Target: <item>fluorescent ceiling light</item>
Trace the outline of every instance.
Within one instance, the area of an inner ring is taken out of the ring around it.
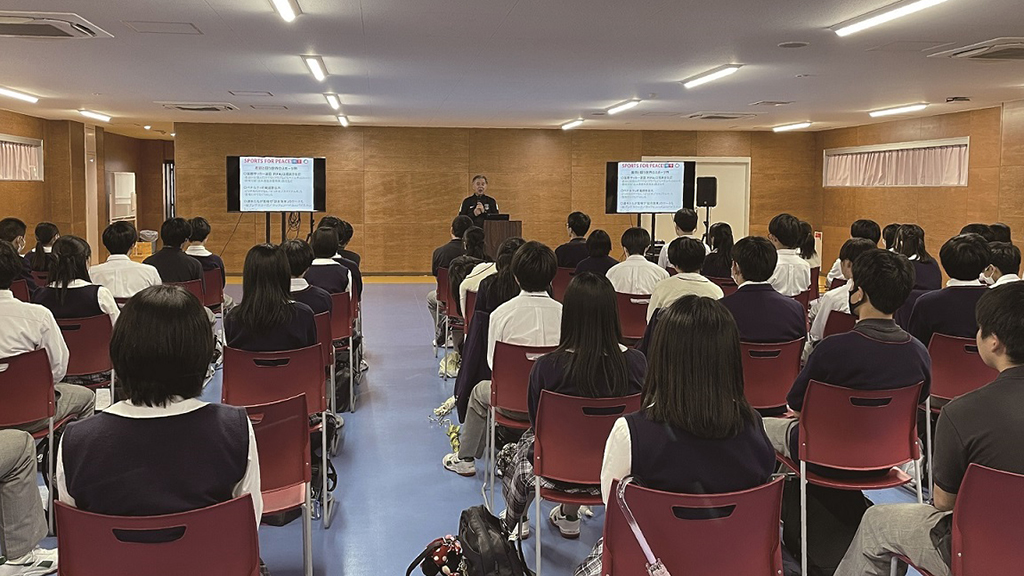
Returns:
[[[578,127],[585,121],[581,118],[579,119],[573,120],[562,125],[561,124],[561,129],[565,130],[569,130]]]
[[[634,99],[620,104],[613,107],[607,110],[607,114],[612,115],[628,110],[637,106],[642,101],[638,99]]]
[[[797,123],[785,125],[777,126],[773,128],[773,132],[782,132],[786,131],[802,129],[811,126],[811,122],[800,122],[802,123]]]
[[[333,110],[339,110],[341,105],[339,97],[335,94],[324,94],[327,101]]]
[[[723,78],[732,74],[739,70],[742,64],[728,64],[705,72],[684,82],[684,87],[690,89],[715,80]]]
[[[344,115],[338,115],[337,118],[340,124],[344,127],[348,127],[350,124],[349,119]]]
[[[271,0],[272,3],[275,9],[283,20],[290,23],[296,19],[297,15],[300,11],[297,2],[293,0]]]
[[[909,113],[919,111],[925,109],[929,104],[924,103],[910,105],[873,111],[868,113],[872,117],[877,117],[901,114]]]
[[[175,132],[171,132],[170,135],[171,137],[175,137],[176,133],[175,135]]]
[[[3,88],[0,88],[0,95],[1,95],[20,100],[34,104],[38,102],[39,98],[31,95]]]
[[[110,116],[87,110],[79,110],[79,113],[84,116],[93,119],[104,122],[108,122],[112,119]]]
[[[919,0],[908,3],[900,2],[870,14],[875,14],[849,24],[842,24],[833,29],[838,36],[844,37],[855,33],[914,13],[942,3],[947,0]]]
[[[326,78],[327,74],[326,68],[321,57],[317,55],[306,55],[301,57],[311,73],[318,81],[322,81]]]
[[[143,126],[144,130],[148,130],[147,131],[151,129],[151,127],[150,125],[147,125]]]

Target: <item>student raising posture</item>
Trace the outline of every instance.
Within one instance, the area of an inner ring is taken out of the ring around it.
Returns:
[[[624,261],[613,266],[606,274],[616,292],[627,294],[647,295],[652,293],[656,284],[670,276],[664,268],[648,261],[644,255],[651,242],[650,234],[645,228],[633,227],[626,230],[621,237],[621,241],[626,257]]]
[[[555,251],[559,267],[575,269],[578,264],[589,255],[586,245],[586,237],[591,225],[591,218],[587,215],[579,211],[568,214],[566,226],[569,237],[569,241],[557,247]]]
[[[908,331],[927,347],[930,342],[932,335],[936,333],[965,338],[969,338],[976,333],[975,306],[985,291],[986,286],[979,281],[979,277],[990,263],[991,253],[987,242],[978,234],[963,234],[949,239],[940,250],[940,257],[943,267],[950,278],[945,289],[927,292],[918,298],[909,319]]]
[[[610,256],[612,245],[610,237],[606,231],[600,229],[592,231],[586,242],[589,256],[580,262],[575,269],[575,274],[586,272],[591,272],[605,277],[609,269],[619,263],[616,259]]]
[[[811,267],[808,261],[801,256],[800,249],[805,243],[807,228],[802,228],[800,222],[796,217],[784,213],[774,217],[769,224],[769,240],[775,247],[778,255],[776,267],[769,282],[778,292],[786,296],[795,296],[809,289],[811,281],[810,271]]]
[[[35,226],[34,232],[36,240],[36,244],[33,250],[28,253],[25,258],[32,270],[36,272],[48,272],[51,264],[53,260],[51,254],[53,244],[60,236],[59,230],[57,226],[50,222],[41,222]]]
[[[722,299],[722,304],[730,310],[738,327],[741,340],[745,342],[764,343],[788,342],[806,337],[807,331],[804,308],[799,302],[777,292],[768,281],[777,265],[778,253],[770,241],[762,237],[746,237],[737,242],[732,251],[733,259],[732,276],[738,287],[737,291]]]
[[[672,241],[669,246],[669,256],[671,264],[679,273],[658,283],[653,291],[648,308],[647,316],[649,322],[658,309],[667,307],[676,300],[685,295],[694,295],[717,299],[722,298],[724,293],[721,288],[699,273],[705,258],[704,246],[698,241],[691,238],[681,237]]]
[[[728,223],[720,222],[711,225],[708,235],[711,251],[705,259],[700,272],[703,276],[713,278],[729,278],[731,274],[732,259],[731,255],[734,239],[731,227]]]
[[[135,227],[127,221],[118,221],[107,226],[102,235],[102,242],[110,254],[106,261],[90,268],[89,273],[94,282],[107,288],[115,298],[129,298],[143,289],[163,283],[159,273],[153,266],[132,261],[128,255],[137,242],[138,236]]]

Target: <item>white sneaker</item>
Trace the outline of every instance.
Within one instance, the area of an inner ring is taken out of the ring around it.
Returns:
[[[508,540],[512,542],[518,541],[521,538],[525,540],[529,537],[530,533],[529,522],[528,518],[524,516],[520,521],[518,529],[509,534]],[[504,527],[504,521],[507,512],[507,508],[498,515]]]
[[[579,538],[580,532],[580,520],[578,516],[575,520],[571,520],[563,514],[561,505],[553,508],[549,516],[551,522],[559,531],[562,537],[568,539],[575,539]]]
[[[41,576],[56,572],[58,565],[58,550],[37,548],[22,557],[14,559],[6,559],[0,556],[0,576]]]
[[[450,453],[445,456],[442,462],[445,469],[456,473],[462,476],[469,477],[475,476],[475,461],[465,461],[460,458],[457,453]]]

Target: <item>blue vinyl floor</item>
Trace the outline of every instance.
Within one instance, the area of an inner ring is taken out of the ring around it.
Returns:
[[[335,496],[338,502],[332,527],[326,531],[320,522],[314,522],[313,537],[314,574],[335,576],[404,575],[409,564],[433,538],[456,533],[461,510],[481,503],[482,465],[475,478],[465,478],[443,470],[440,459],[451,449],[446,435],[429,420],[432,410],[452,395],[453,380],[444,383],[437,375],[438,366],[429,344],[432,330],[424,299],[432,284],[367,284],[363,302],[366,359],[370,366],[360,387],[356,414],[344,413],[343,443],[339,455],[333,459],[339,478]],[[543,573],[552,576],[568,576],[600,537],[604,510],[596,508],[594,518],[584,518],[580,540],[563,540],[546,521],[551,505],[544,503]],[[302,576],[301,521],[282,527],[263,526],[260,530],[261,555],[274,576]],[[875,502],[911,502],[914,497],[896,489],[869,495]],[[532,567],[537,526],[531,509],[531,536],[523,544],[528,563]],[[221,377],[219,372],[204,391],[203,400],[219,402]],[[227,290],[237,300],[241,286],[231,285]],[[499,482],[496,509],[501,510]],[[56,546],[54,539],[48,539],[43,546]]]

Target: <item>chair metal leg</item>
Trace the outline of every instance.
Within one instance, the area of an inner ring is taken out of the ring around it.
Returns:
[[[929,477],[929,499],[934,501],[934,486],[933,463],[934,458],[931,419],[932,417],[930,395],[925,402],[925,406],[926,418],[925,422],[926,426],[926,440],[927,466]]]
[[[55,535],[54,516],[54,503],[55,483],[54,472],[56,464],[54,461],[54,420],[51,416],[48,420],[48,461],[47,474],[49,482],[48,487],[48,529],[50,535]]]
[[[116,377],[115,371],[111,368],[110,387],[110,404],[112,405],[116,402],[115,393],[115,385]]]
[[[899,561],[896,556],[892,556],[890,564],[890,576],[897,576],[897,572]]]
[[[489,468],[485,466],[484,469],[484,476],[481,491],[483,502],[488,511],[494,514],[493,506],[489,498],[488,492],[489,478],[488,479]],[[489,409],[487,419],[487,435],[485,438],[485,453],[489,458],[490,454],[490,442],[491,438],[490,433],[490,427],[492,422],[491,417],[491,412]]]
[[[437,335],[437,326],[439,319],[439,303],[436,302],[436,296],[435,298],[435,306],[433,318],[433,326],[435,330],[435,333],[433,337],[433,346],[435,358],[436,359],[438,358],[438,354]]]
[[[920,504],[924,503],[923,494],[923,488],[922,484],[923,480],[922,475],[921,464],[919,459],[914,461],[915,468],[917,501]]]
[[[493,511],[495,496],[495,477],[496,455],[497,451],[496,446],[496,417],[495,410],[492,406],[490,409],[489,430],[489,458],[487,464],[487,470],[489,475],[490,493],[489,509]]]
[[[332,414],[337,414],[337,405],[336,394],[337,390],[336,381],[335,354],[335,350],[333,342],[330,345],[331,349],[329,374],[328,379],[328,399],[329,409]]]
[[[309,483],[305,483],[305,502],[303,506],[303,532],[302,536],[303,540],[303,560],[305,576],[313,576],[312,537],[312,513],[311,488]]]
[[[808,558],[807,543],[808,539],[807,512],[807,495],[806,464],[802,459],[800,465],[800,497],[801,505],[800,510],[801,532],[801,574],[808,574]]]
[[[355,372],[358,368],[354,366],[354,352],[353,354],[354,339],[350,337],[348,349],[349,363],[349,382],[350,404],[350,412],[353,413],[356,411]]]
[[[328,464],[327,435],[327,425],[326,425],[328,413],[324,412],[322,415],[322,427],[321,432],[322,454],[321,470],[322,480],[322,493],[321,495],[323,515],[322,519],[325,530],[330,528],[333,508],[332,501],[328,488]]]
[[[543,527],[542,515],[541,498],[539,488],[539,479],[535,479],[534,487],[535,493],[535,524],[537,535],[535,546],[536,555],[535,566],[535,572],[536,576],[541,576],[542,532],[542,525]]]

